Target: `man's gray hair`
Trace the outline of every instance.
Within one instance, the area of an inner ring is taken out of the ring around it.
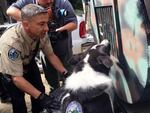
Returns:
[[[32,17],[42,13],[47,13],[47,10],[43,8],[43,7],[36,4],[29,4],[25,6],[21,9],[21,20],[29,19],[32,18]]]

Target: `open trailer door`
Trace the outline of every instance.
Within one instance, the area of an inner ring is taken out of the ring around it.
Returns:
[[[150,1],[148,0],[90,0],[88,2],[90,15],[87,20],[89,20],[93,30],[95,38],[98,42],[106,38],[110,40],[112,50],[111,54],[114,61],[114,65],[112,69],[110,74],[113,80],[113,84],[115,89],[115,93],[117,96],[118,101],[122,107],[127,109],[126,112],[131,110],[133,112],[144,113],[145,108],[150,111],[150,107],[148,107],[150,102]]]

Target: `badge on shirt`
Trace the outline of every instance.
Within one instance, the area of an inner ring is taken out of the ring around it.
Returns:
[[[67,105],[66,113],[83,113],[81,104],[80,103],[76,101],[71,101],[73,102],[69,103],[68,107]]]
[[[14,48],[11,48],[8,52],[8,57],[9,59],[14,61],[18,59],[20,55],[20,52]]]

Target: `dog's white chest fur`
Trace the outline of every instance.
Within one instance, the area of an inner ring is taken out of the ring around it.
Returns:
[[[71,91],[76,91],[80,89],[85,90],[92,89],[97,87],[101,87],[99,86],[106,84],[104,85],[108,85],[109,88],[111,85],[111,79],[106,75],[102,73],[98,72],[97,72],[91,68],[92,67],[88,64],[85,64],[82,71],[80,71],[76,73],[74,72],[71,76],[66,79],[65,88],[66,89],[73,90]]]

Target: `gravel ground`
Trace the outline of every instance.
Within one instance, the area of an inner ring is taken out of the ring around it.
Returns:
[[[14,113],[12,112],[12,108],[11,104],[4,104],[0,102],[0,113]],[[28,108],[28,113],[32,113],[31,110],[30,100],[30,96],[26,94],[25,96],[27,108]],[[46,93],[48,93],[50,88],[49,89],[49,85],[48,85],[46,80],[45,79],[44,75],[42,73],[41,77],[42,75],[42,79],[46,89]]]

